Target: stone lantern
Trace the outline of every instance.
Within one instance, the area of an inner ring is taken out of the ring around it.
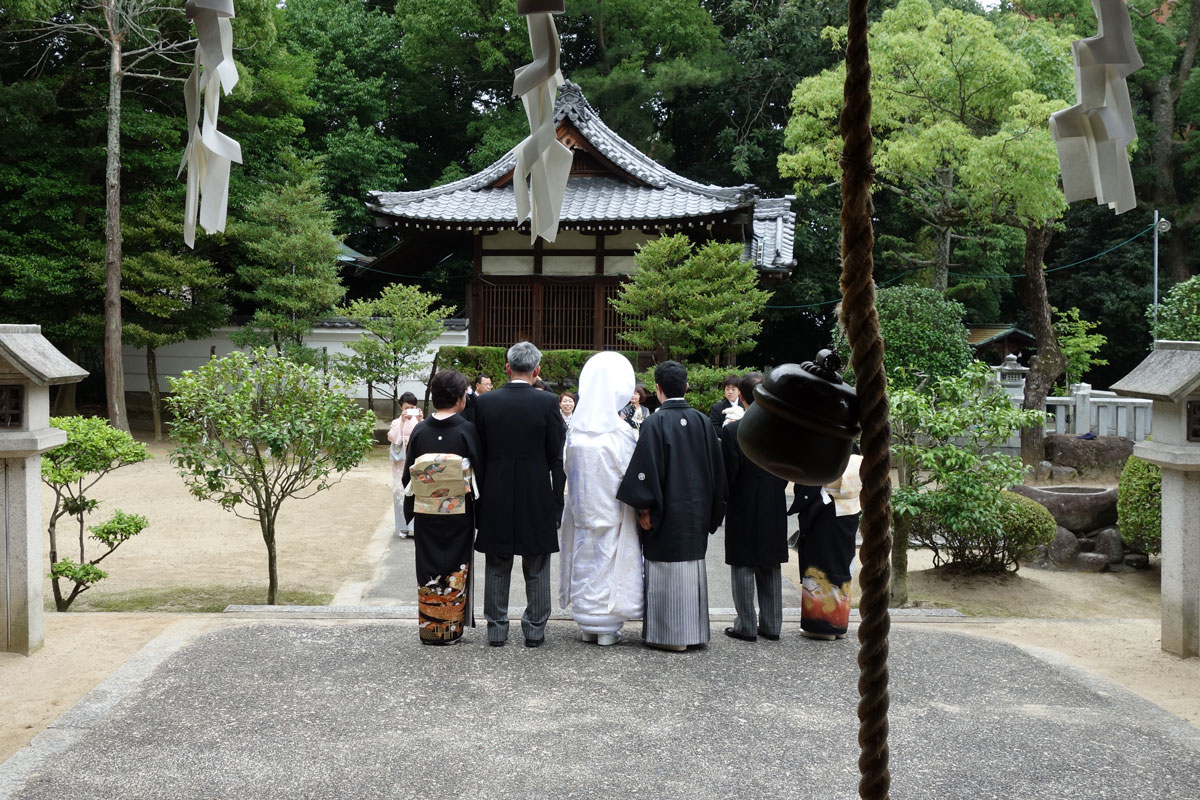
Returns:
[[[1153,351],[1131,372],[1111,387],[1119,395],[1153,400],[1152,440],[1135,444],[1133,454],[1162,468],[1162,541],[1161,560],[1162,650],[1186,657],[1200,655],[1200,342],[1157,341]]]
[[[1012,398],[1018,401],[1023,400],[1026,380],[1026,375],[1031,368],[1019,364],[1017,354],[1007,354],[999,366],[992,368],[996,374],[1000,384]]]
[[[5,651],[29,654],[40,648],[44,638],[43,597],[41,487],[40,470],[41,454],[66,442],[66,433],[49,425],[49,386],[78,382],[88,374],[53,347],[41,334],[39,325],[0,325],[0,458],[3,462],[0,508],[4,528],[0,537],[0,562],[5,567],[0,579],[0,641]]]

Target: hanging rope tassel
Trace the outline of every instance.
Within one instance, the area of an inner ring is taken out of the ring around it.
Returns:
[[[859,641],[860,797],[866,800],[886,800],[890,795],[888,732],[888,671],[889,599],[891,538],[890,531],[890,431],[886,383],[873,280],[872,171],[871,103],[867,0],[850,0],[844,102],[839,128],[844,142],[842,157],[842,266],[843,320],[852,350],[851,363],[854,371],[860,411],[862,461],[861,585]]]

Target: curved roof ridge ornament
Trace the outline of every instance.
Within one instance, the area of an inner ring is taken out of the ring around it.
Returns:
[[[1118,214],[1133,208],[1137,203],[1126,146],[1137,139],[1126,77],[1144,65],[1134,43],[1129,12],[1124,0],[1090,0],[1098,21],[1098,35],[1072,42],[1077,104],[1050,115],[1050,132],[1057,145],[1064,193],[1067,202],[1094,197],[1098,204],[1106,204]]]
[[[234,15],[233,0],[186,0],[186,15],[195,23],[198,41],[193,69],[185,83],[184,90],[188,128],[188,139],[177,176],[187,171],[184,228],[184,242],[193,248],[197,221],[208,234],[225,231],[231,162],[242,163],[240,144],[216,129],[220,93],[230,94],[239,77],[232,53],[232,29],[230,20]],[[203,120],[199,119],[203,100]]]
[[[514,95],[521,97],[530,126],[530,135],[515,147],[514,197],[518,224],[530,217],[531,242],[539,236],[552,243],[556,238],[564,194],[573,158],[572,151],[557,140],[555,120],[555,97],[564,80],[559,68],[560,42],[552,15],[564,11],[563,0],[517,0],[518,13],[527,17],[533,61],[515,70]]]

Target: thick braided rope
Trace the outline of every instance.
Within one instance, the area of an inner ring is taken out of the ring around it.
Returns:
[[[839,127],[844,141],[842,160],[842,310],[852,353],[851,361],[856,380],[860,411],[862,453],[861,586],[858,664],[860,668],[859,689],[860,797],[866,800],[887,800],[890,782],[888,736],[888,658],[890,557],[890,434],[882,344],[875,305],[871,188],[872,168],[870,69],[867,36],[867,0],[850,0],[844,105]]]

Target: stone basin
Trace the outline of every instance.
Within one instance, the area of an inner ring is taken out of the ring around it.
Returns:
[[[1021,485],[1009,490],[1032,499],[1047,508],[1058,524],[1076,534],[1082,534],[1117,524],[1117,487],[1058,486],[1036,487]]]

